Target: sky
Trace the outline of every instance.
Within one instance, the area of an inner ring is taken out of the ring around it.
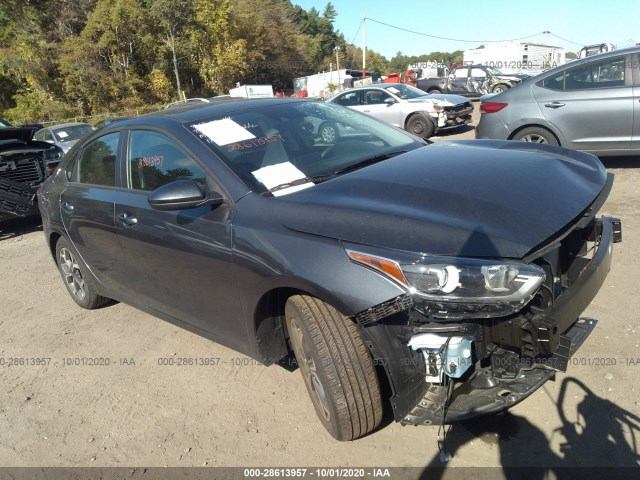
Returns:
[[[451,51],[475,48],[489,40],[500,41],[528,37],[524,42],[547,44],[565,48],[569,51],[578,51],[584,45],[600,43],[612,43],[619,46],[629,46],[640,41],[640,28],[637,23],[640,16],[640,0],[536,0],[530,1],[482,0],[405,0],[395,1],[331,0],[338,13],[334,26],[343,33],[346,40],[362,47],[362,14],[371,19],[366,21],[366,46],[390,59],[399,51],[406,55],[417,55],[438,51]],[[291,0],[307,10],[314,7],[322,13],[329,0]],[[374,22],[374,20],[424,34],[467,41],[442,40],[402,31]],[[551,32],[545,41],[544,31]]]

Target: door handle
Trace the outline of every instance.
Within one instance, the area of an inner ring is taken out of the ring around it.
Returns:
[[[63,210],[67,213],[70,214],[73,212],[74,208],[74,206],[68,202],[65,201],[62,206]]]
[[[551,102],[553,103],[548,103],[544,105],[545,107],[552,108],[559,108],[565,106],[565,104],[560,102]]]
[[[122,222],[125,227],[132,226],[136,225],[138,221],[136,217],[134,217],[129,214],[125,212],[118,214],[117,218]]]
[[[370,113],[370,110],[365,110],[362,112],[366,113]]]

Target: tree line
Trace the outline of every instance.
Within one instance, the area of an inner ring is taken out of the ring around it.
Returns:
[[[0,111],[3,117],[15,122],[42,122],[82,115],[122,111],[160,104],[183,97],[223,95],[236,84],[271,84],[277,91],[291,88],[293,78],[335,68],[337,52],[341,68],[361,69],[362,50],[346,42],[343,34],[333,27],[338,12],[330,2],[321,12],[314,8],[307,10],[286,0],[2,0],[0,7]],[[461,52],[407,57],[399,53],[389,61],[378,53],[367,50],[367,70],[380,74],[404,70],[409,63],[428,60],[461,59]]]

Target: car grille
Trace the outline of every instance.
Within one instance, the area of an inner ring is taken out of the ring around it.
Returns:
[[[0,163],[0,176],[7,179],[19,182],[24,183],[30,186],[36,186],[44,180],[44,173],[39,160],[32,157],[18,160],[11,160]]]

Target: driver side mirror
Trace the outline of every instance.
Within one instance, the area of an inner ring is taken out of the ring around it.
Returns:
[[[393,98],[388,98],[384,100],[384,104],[385,103],[388,105],[392,105],[398,102]]]
[[[207,193],[203,192],[196,182],[192,180],[177,180],[161,186],[149,194],[147,199],[149,204],[153,209],[163,211],[172,211],[193,208],[205,205],[217,206],[223,203],[224,199],[218,192],[211,192]]]

